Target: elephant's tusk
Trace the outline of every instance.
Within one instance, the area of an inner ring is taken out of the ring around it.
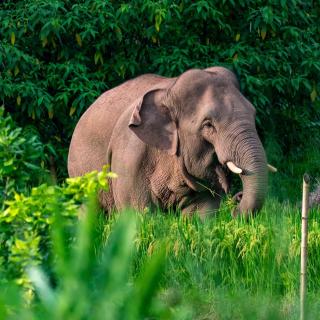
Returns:
[[[240,174],[242,173],[242,169],[236,166],[233,162],[229,161],[226,163],[228,167],[233,173]]]
[[[274,173],[277,172],[277,168],[276,168],[273,166],[269,164],[267,166],[269,171]]]

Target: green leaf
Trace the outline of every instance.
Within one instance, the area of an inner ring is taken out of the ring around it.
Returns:
[[[76,108],[77,107],[73,106],[70,108],[69,115],[71,117],[73,115],[76,110]]]
[[[80,34],[76,33],[75,38],[77,43],[81,48],[82,46],[82,40]]]
[[[311,100],[313,103],[316,99],[317,95],[316,87],[314,86],[312,91],[310,95]]]
[[[39,166],[33,164],[28,162],[23,162],[26,167],[32,170],[39,170]]]
[[[260,34],[262,39],[263,41],[266,37],[267,31],[265,27],[263,28],[262,29]]]
[[[157,32],[160,32],[160,26],[162,22],[162,16],[159,14],[155,16],[155,27]]]
[[[100,51],[97,51],[94,56],[94,61],[97,66],[99,59],[100,61],[100,63],[103,64],[103,59],[102,55]]]
[[[11,39],[10,37],[11,41],[11,44],[14,46],[16,38],[15,35],[15,34],[12,30],[11,35]]]

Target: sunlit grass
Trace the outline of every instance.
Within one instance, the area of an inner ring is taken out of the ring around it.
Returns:
[[[300,207],[281,204],[269,198],[261,212],[253,219],[233,219],[230,214],[230,203],[225,201],[216,216],[202,221],[197,215],[191,217],[157,211],[145,213],[129,212],[116,213],[106,218],[97,213],[98,209],[92,204],[87,214],[79,221],[74,221],[74,232],[70,232],[70,225],[65,226],[63,213],[56,211],[49,238],[52,258],[49,265],[28,268],[28,274],[35,291],[34,299],[29,300],[29,306],[24,302],[22,289],[12,289],[10,284],[4,286],[0,294],[0,310],[5,319],[142,319],[147,318],[170,319],[296,319],[299,314],[300,215]],[[320,281],[318,274],[320,267],[320,219],[319,210],[310,211],[309,230],[308,292],[308,317],[313,320],[320,311],[319,295]]]
[[[137,252],[135,263],[136,270],[140,269],[140,264],[153,253],[159,241],[165,242],[166,252],[166,266],[161,285],[163,294],[162,298],[169,303],[177,304],[172,310],[184,310],[184,317],[192,319],[206,313],[228,319],[243,313],[243,319],[248,319],[249,310],[252,310],[252,320],[267,315],[266,319],[281,319],[285,316],[298,316],[298,302],[300,266],[300,208],[269,199],[260,214],[248,221],[244,219],[232,219],[227,205],[223,206],[217,216],[203,221],[196,216],[188,217],[173,214],[165,215],[158,212],[146,215],[137,214],[140,228],[135,239],[135,245]],[[320,292],[320,279],[317,274],[320,267],[320,245],[319,210],[310,211],[309,230],[309,251],[308,278],[309,298],[311,302],[310,312],[320,312],[320,305],[315,298]],[[107,221],[105,228],[105,236],[109,233],[114,217]],[[224,310],[226,304],[233,305],[237,312]],[[262,309],[261,302],[265,304]]]

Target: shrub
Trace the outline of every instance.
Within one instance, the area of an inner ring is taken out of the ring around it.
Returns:
[[[24,129],[17,127],[10,116],[4,114],[4,109],[0,108],[0,185],[0,209],[3,208],[3,202],[7,199],[12,198],[14,192],[25,192],[30,186],[38,184],[42,179],[44,177],[45,171],[43,167],[44,155],[44,147],[39,138],[30,127]]]
[[[32,188],[31,195],[15,194],[14,199],[5,201],[6,209],[0,213],[0,248],[1,258],[0,263],[5,279],[16,279],[17,282],[30,289],[30,283],[25,273],[26,266],[41,264],[47,266],[50,259],[49,255],[51,244],[49,237],[50,226],[54,222],[56,212],[65,217],[64,224],[71,226],[74,224],[74,220],[81,204],[88,200],[89,195],[96,193],[101,188],[108,189],[107,178],[115,176],[104,168],[100,173],[94,171],[82,177],[67,179],[63,186],[49,186],[45,184]]]

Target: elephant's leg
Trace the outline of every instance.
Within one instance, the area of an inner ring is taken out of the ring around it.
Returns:
[[[188,199],[187,203],[181,206],[182,210],[182,214],[192,214],[197,212],[200,216],[202,218],[203,218],[214,215],[219,207],[221,199],[217,196],[215,197],[209,192],[202,192],[200,193],[196,193],[193,197]]]
[[[115,208],[115,203],[113,197],[111,186],[110,184],[110,189],[109,191],[101,190],[99,191],[98,196],[99,201],[100,205],[104,210],[107,213],[111,213]]]

